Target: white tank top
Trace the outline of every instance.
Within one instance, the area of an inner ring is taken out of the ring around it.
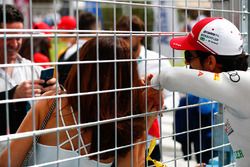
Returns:
[[[64,160],[64,162],[62,162],[58,163],[58,167],[76,167],[80,166],[87,167],[92,167],[96,166],[103,167],[111,167],[112,163],[103,163],[92,160],[87,157],[77,158],[79,156],[77,152],[75,151],[67,150],[60,148],[59,149],[59,155],[58,160]],[[36,146],[36,158],[37,162],[35,163],[39,164],[48,163],[57,161],[57,147],[55,146],[50,146],[37,143]],[[57,167],[57,164],[49,164],[51,165],[46,165],[46,167]],[[33,155],[30,159],[29,165],[33,165]],[[72,159],[73,157],[73,160],[66,160],[68,159]],[[79,160],[79,165],[78,163]]]
[[[83,149],[86,154],[88,154],[87,147],[91,145],[91,143],[87,144],[84,143],[84,141],[81,136],[81,132],[79,132],[74,136],[70,136],[68,131],[66,129],[66,134],[68,139],[60,144],[57,148],[57,146],[51,146],[38,143],[36,145],[36,151],[29,159],[28,165],[34,165],[34,155],[36,155],[36,164],[42,164],[47,163],[49,164],[44,166],[49,167],[57,167],[57,164],[58,164],[59,167],[76,167],[80,166],[89,167],[97,166],[102,167],[111,167],[112,163],[102,163],[95,160],[92,160],[87,157],[83,155],[79,155],[78,153],[79,149],[75,149],[72,140],[73,139],[79,136],[81,145],[79,150]],[[60,105],[59,113],[62,123],[63,126],[66,126],[63,116],[61,108],[62,104],[62,101],[60,97],[59,99],[59,107]],[[70,145],[72,150],[68,150],[61,148],[62,146],[66,144],[67,143],[71,144]],[[72,107],[71,108],[71,113],[75,124],[77,124],[77,122]],[[57,162],[57,161],[63,161],[59,163],[54,163],[52,162]]]

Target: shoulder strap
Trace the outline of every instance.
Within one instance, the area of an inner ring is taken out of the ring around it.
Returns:
[[[53,103],[52,103],[46,116],[42,123],[40,130],[45,129],[46,125],[48,122],[55,108],[56,104],[56,99],[54,99]],[[33,145],[34,147],[33,143],[32,146],[28,153],[27,153],[22,165],[22,166],[26,166],[30,165],[29,161],[31,160],[32,161],[31,157],[32,157],[33,154],[34,156],[34,150]],[[37,144],[40,138],[40,136],[35,136],[35,144]]]
[[[55,98],[51,105],[47,114],[42,123],[40,130],[44,129],[50,118],[55,108],[56,104],[56,100]]]
[[[54,99],[50,107],[48,112],[43,121],[40,129],[38,130],[42,130],[45,129],[46,126],[49,120],[50,119],[53,112],[56,106],[56,101],[58,100]],[[64,85],[59,85],[62,92],[60,93],[65,93],[66,91],[66,89],[62,86]],[[36,143],[37,143],[40,137],[39,135],[37,138],[36,136]]]
[[[45,129],[46,126],[54,110],[56,106],[56,100],[55,98],[51,105],[47,114],[43,121],[40,129],[38,130],[42,130]],[[40,136],[37,136],[36,139],[36,144],[39,140]]]

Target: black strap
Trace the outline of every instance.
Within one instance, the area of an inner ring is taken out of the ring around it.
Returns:
[[[49,111],[43,121],[40,129],[41,130],[45,129],[46,126],[49,120],[50,119],[53,112],[56,106],[56,100],[55,98],[49,109]],[[36,138],[36,143],[39,141],[40,137],[41,136],[35,136]]]
[[[56,99],[54,99],[53,103],[51,105],[47,114],[42,123],[40,130],[46,129],[45,128],[49,120],[50,119],[53,112],[55,108],[56,104]],[[34,153],[34,144],[32,144],[32,146],[28,153],[27,153],[22,165],[22,166],[26,166],[30,164],[29,163],[31,157]],[[35,144],[37,144],[40,138],[40,136],[35,136]]]

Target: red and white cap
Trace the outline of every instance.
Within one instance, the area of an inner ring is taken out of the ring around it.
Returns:
[[[177,50],[198,50],[206,52],[211,52],[211,54],[232,56],[241,54],[243,50],[243,40],[241,35],[239,31],[236,26],[229,21],[223,18],[215,17],[208,17],[201,20],[195,24],[190,33],[186,36],[182,37],[178,37],[171,39],[170,44],[171,47]]]

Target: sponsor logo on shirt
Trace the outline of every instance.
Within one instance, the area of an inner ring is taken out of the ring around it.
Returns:
[[[219,81],[220,79],[220,74],[216,73],[214,75],[214,80]]]
[[[140,55],[137,61],[138,64],[142,62],[142,57]]]
[[[230,71],[232,72],[228,72],[229,78],[232,82],[239,82],[240,80],[240,75],[236,72],[238,71]]]
[[[234,131],[231,126],[229,121],[228,118],[225,124],[225,131],[228,136],[234,132]]]
[[[199,70],[198,75],[199,77],[203,75],[204,73],[200,71]]]
[[[236,159],[239,159],[244,158],[244,154],[243,154],[242,150],[236,150],[238,151],[234,151],[234,155]]]

